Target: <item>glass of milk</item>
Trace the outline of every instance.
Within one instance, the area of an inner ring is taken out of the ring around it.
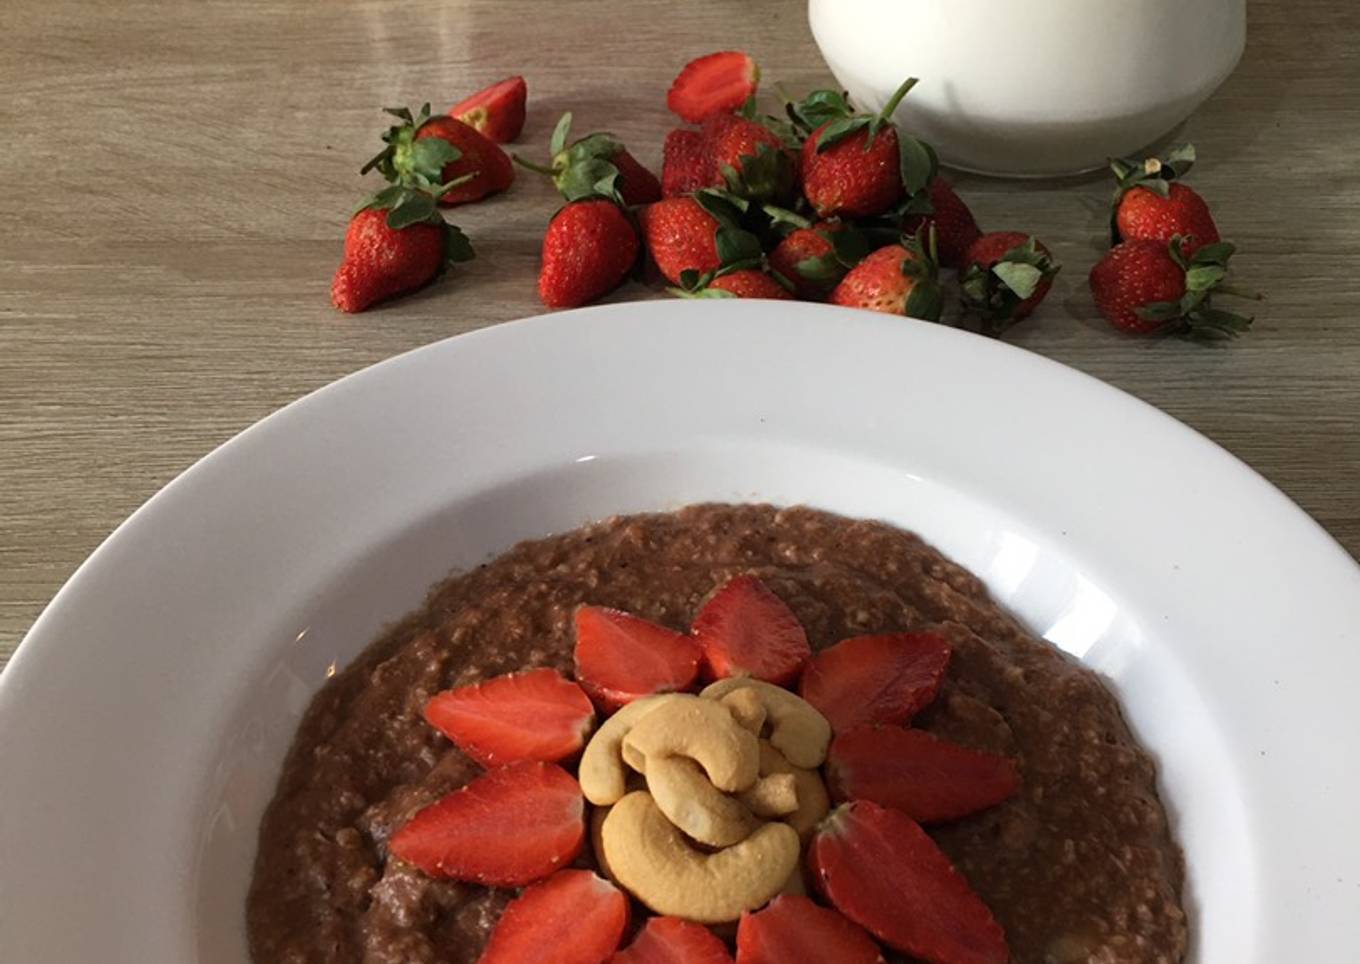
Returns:
[[[1134,154],[1178,125],[1226,79],[1239,60],[1245,45],[1245,0],[808,0],[811,30],[831,71],[861,110],[878,110],[906,76],[921,78],[896,112],[897,121],[935,146],[944,162],[958,168],[1003,176],[1047,176],[1075,173],[1103,166],[1109,157]]]

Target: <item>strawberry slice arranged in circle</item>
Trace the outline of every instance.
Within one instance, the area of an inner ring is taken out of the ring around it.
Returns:
[[[932,964],[1005,964],[1009,956],[1003,929],[965,879],[922,828],[906,814],[866,801],[857,801],[839,806],[819,825],[809,848],[809,861],[820,890],[840,912],[895,949]]]
[[[901,811],[921,824],[958,819],[999,804],[1014,795],[1020,786],[1016,764],[1006,756],[965,747],[936,737],[925,731],[894,726],[863,726],[838,735],[830,745],[826,767],[828,786],[835,801],[864,800]]]
[[[528,761],[494,769],[421,810],[390,839],[389,851],[431,875],[495,886],[519,886],[541,879],[571,862],[582,851],[585,829],[585,803],[579,786],[573,777],[556,764]]]
[[[702,651],[698,643],[691,637],[622,611],[596,606],[580,606],[575,613],[576,640],[574,656],[576,676],[582,687],[603,707],[611,711],[647,695],[685,690],[693,684],[698,674]]]
[[[741,575],[731,580],[710,597],[693,620],[692,631],[701,644],[709,673],[715,678],[749,676],[779,685],[787,685],[794,681],[812,654],[804,628],[784,601],[755,576]]]
[[[633,943],[610,958],[610,964],[733,964],[733,960],[724,943],[704,925],[674,917],[658,916],[650,918]]]
[[[936,699],[952,654],[947,638],[929,631],[852,637],[814,655],[800,681],[800,695],[826,716],[837,734],[867,723],[905,723]]]
[[[557,762],[580,751],[592,727],[595,709],[583,689],[554,670],[545,668],[508,674],[437,694],[425,705],[424,718],[477,762],[488,768],[520,761]]]
[[[737,935],[737,964],[784,964],[795,961],[805,964],[882,964],[884,958],[880,948],[867,931],[836,911],[821,906],[804,896],[785,895],[776,898],[762,910],[742,914]]]
[[[547,879],[528,888],[506,908],[492,933],[478,964],[540,964],[549,960],[555,964],[601,964],[610,959],[625,931],[630,916],[628,898],[612,884],[590,871],[570,869],[559,871]]]

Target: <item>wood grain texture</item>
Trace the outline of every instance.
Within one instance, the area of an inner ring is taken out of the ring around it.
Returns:
[[[437,287],[379,311],[343,318],[329,307],[328,290],[347,213],[366,189],[356,168],[373,151],[384,105],[433,100],[437,108],[513,71],[529,76],[532,112],[520,149],[539,154],[560,111],[575,110],[578,131],[610,127],[654,167],[668,118],[662,92],[682,61],[718,46],[744,46],[793,90],[828,81],[797,0],[636,0],[623,18],[616,3],[446,0],[297,3],[290,0],[128,0],[6,0],[0,18],[6,40],[2,54],[0,240],[0,662],[78,563],[133,509],[197,458],[273,409],[344,374],[417,345],[540,310],[534,286],[539,238],[556,201],[549,185],[523,175],[509,194],[455,214],[477,243],[479,258]],[[1043,310],[1009,339],[1128,390],[1205,433],[1258,469],[1328,528],[1352,554],[1360,554],[1360,318],[1360,8],[1350,0],[1252,0],[1248,52],[1239,70],[1180,132],[1201,149],[1194,183],[1215,204],[1221,228],[1241,245],[1237,270],[1268,295],[1251,336],[1221,349],[1121,338],[1095,320],[1084,278],[1099,249],[1108,185],[1098,177],[1022,184],[969,177],[957,181],[985,227],[1029,229],[1044,238],[1067,267]],[[1168,466],[1166,489],[1149,497],[1176,499],[1175,466]],[[634,285],[614,299],[650,296]]]

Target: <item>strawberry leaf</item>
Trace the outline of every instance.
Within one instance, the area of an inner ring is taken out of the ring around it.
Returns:
[[[1219,283],[1226,275],[1226,268],[1216,264],[1193,265],[1186,273],[1185,282],[1188,291],[1197,292],[1207,291]]]
[[[870,118],[863,116],[853,116],[832,121],[822,130],[817,139],[815,149],[816,153],[821,153],[868,126]]]
[[[423,192],[410,192],[394,206],[389,209],[387,217],[387,225],[394,230],[399,230],[414,224],[429,221],[437,216],[436,200],[434,196]]]
[[[811,92],[802,102],[786,104],[786,112],[795,127],[805,135],[833,120],[850,117],[854,112],[845,94],[835,90],[823,89]]]
[[[911,317],[936,322],[940,319],[943,308],[943,293],[939,285],[930,279],[922,279],[914,284],[905,302],[905,314]]]
[[[556,124],[550,139],[549,154],[554,158],[564,150],[572,121],[572,112],[565,112]]]
[[[745,199],[722,190],[710,188],[704,188],[694,192],[692,196],[699,205],[722,225],[735,228],[739,226],[743,215],[750,209],[750,203]]]
[[[793,267],[802,278],[814,283],[829,284],[840,280],[845,272],[838,259],[832,254],[825,254],[798,261]]]
[[[446,264],[468,261],[474,259],[475,253],[470,241],[464,233],[455,225],[446,222],[444,226],[445,232],[445,260]]]
[[[992,268],[993,272],[1018,299],[1023,300],[1034,294],[1044,277],[1044,273],[1040,268],[1028,263],[1000,261]]]
[[[723,266],[728,267],[753,261],[758,264],[762,256],[762,248],[757,238],[751,233],[739,228],[723,226],[718,229],[715,239],[717,253]]]
[[[938,172],[938,158],[933,148],[927,143],[909,135],[899,134],[899,167],[903,186],[910,199],[922,194]],[[934,213],[932,205],[929,212],[919,212],[913,211],[909,213]],[[931,205],[927,196],[925,204]],[[908,213],[904,208],[903,214]]]

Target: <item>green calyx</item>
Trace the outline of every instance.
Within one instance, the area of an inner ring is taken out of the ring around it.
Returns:
[[[793,161],[785,151],[766,144],[759,144],[754,155],[743,155],[740,159],[739,170],[725,164],[719,168],[729,192],[754,201],[769,201],[787,198],[793,193],[796,177]]]
[[[1032,296],[1045,281],[1051,280],[1062,267],[1038,247],[1037,239],[1030,237],[1026,242],[1010,249],[990,268],[977,264],[970,265],[959,277],[961,297],[964,307],[980,319],[984,333],[998,336],[1015,321],[1015,312],[1019,305]]]
[[[1261,300],[1260,294],[1240,291],[1223,284],[1228,272],[1228,263],[1236,247],[1228,241],[1202,246],[1191,255],[1187,254],[1184,237],[1177,235],[1169,242],[1168,249],[1173,260],[1185,273],[1185,293],[1178,301],[1150,303],[1137,309],[1138,316],[1143,319],[1162,323],[1162,330],[1194,340],[1207,341],[1220,341],[1236,337],[1250,328],[1254,318],[1216,308],[1211,303],[1214,293]]]
[[[406,184],[392,184],[370,196],[357,208],[355,213],[370,209],[385,210],[387,227],[398,231],[419,223],[442,226],[444,233],[444,265],[471,260],[476,256],[470,241],[456,225],[445,221],[437,206],[439,196],[451,186],[465,179],[461,178],[438,187],[432,191]]]
[[[905,315],[938,323],[943,311],[944,303],[943,290],[938,281],[939,269],[936,232],[934,225],[930,224],[915,235],[902,238],[902,246],[913,256],[903,260],[901,273],[913,282],[905,304]]]
[[[918,82],[918,78],[907,78],[892,95],[877,114],[869,115],[852,112],[844,95],[829,91],[814,92],[804,104],[822,95],[832,95],[822,97],[812,111],[814,117],[819,113],[828,115],[825,127],[818,136],[815,150],[820,153],[861,130],[867,130],[864,150],[870,149],[879,131],[886,125],[891,124],[892,115],[904,97]]]
[[[680,285],[667,288],[669,292],[679,297],[695,299],[731,298],[738,297],[734,293],[723,289],[710,287],[714,280],[739,270],[760,269],[764,268],[763,259],[757,258],[725,265],[715,271],[701,273],[690,268],[680,273]],[[789,291],[794,291],[791,283],[776,272],[769,272],[770,276]]]
[[[800,260],[793,266],[800,278],[820,289],[829,290],[842,279],[847,272],[862,261],[872,250],[868,237],[862,232],[848,225],[837,231],[822,231],[816,232],[831,245],[832,250],[828,253]]]
[[[415,116],[408,108],[385,108],[386,112],[397,118],[401,123],[392,126],[381,136],[386,146],[360,169],[360,173],[365,174],[375,169],[390,183],[430,190],[440,187],[442,183],[442,172],[447,165],[461,158],[462,154],[455,146],[438,137],[417,138],[417,133],[431,117],[430,106],[427,102]],[[469,179],[473,175],[466,175],[456,183]]]
[[[620,170],[611,160],[626,148],[611,134],[603,132],[589,134],[568,145],[572,114],[566,111],[559,120],[550,139],[549,150],[551,159],[547,166],[531,162],[516,154],[512,155],[514,161],[527,169],[551,177],[557,189],[568,202],[597,198],[609,199],[624,207],[624,201],[619,188]]]

